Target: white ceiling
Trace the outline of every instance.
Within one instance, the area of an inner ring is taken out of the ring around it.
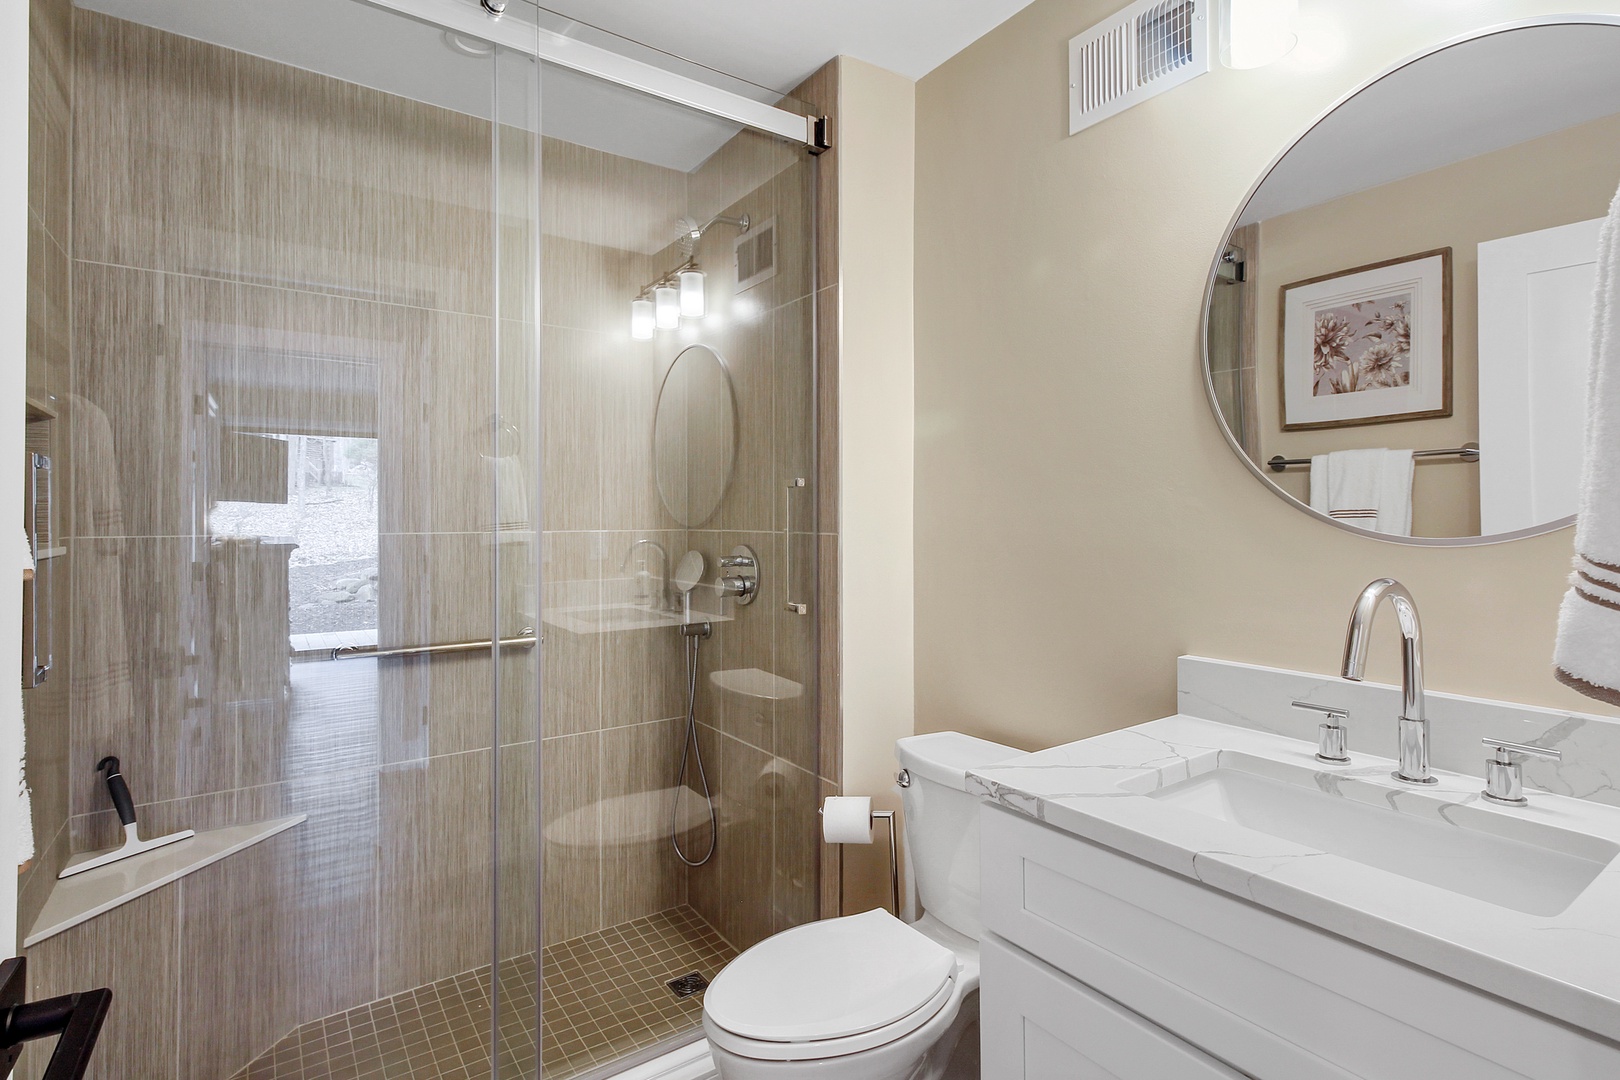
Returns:
[[[785,93],[835,55],[849,55],[917,80],[1029,4],[1032,0],[810,0],[544,0],[544,8]]]
[[[1620,27],[1588,24],[1529,27],[1470,41],[1429,56],[1382,79],[1322,120],[1278,163],[1243,212],[1242,225],[1316,205],[1620,112]]]

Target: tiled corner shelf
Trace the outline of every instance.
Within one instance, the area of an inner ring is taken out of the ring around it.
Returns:
[[[194,837],[113,864],[57,881],[23,944],[29,947],[298,825],[308,818],[302,814],[196,833]]]

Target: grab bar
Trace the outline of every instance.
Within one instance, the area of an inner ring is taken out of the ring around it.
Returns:
[[[382,649],[375,646],[343,646],[331,650],[330,659],[335,660],[362,658],[384,658],[447,655],[491,651],[498,643],[500,647],[532,648],[540,641],[532,627],[523,627],[518,636],[501,639],[497,642],[492,640],[470,641],[421,646]]]
[[[793,555],[794,539],[792,525],[792,496],[795,489],[804,489],[807,483],[804,477],[796,477],[787,483],[785,529],[784,589],[789,596],[785,605],[786,609],[802,616],[808,614],[808,604],[791,600],[791,594],[793,587]]]
[[[26,627],[24,635],[27,652],[23,662],[23,688],[36,688],[45,683],[53,667],[53,615],[54,570],[48,561],[57,553],[52,546],[56,543],[52,520],[53,476],[51,459],[44,454],[28,451],[28,510],[27,537],[35,568],[32,580],[26,583]],[[45,618],[45,629],[41,631],[41,617]]]

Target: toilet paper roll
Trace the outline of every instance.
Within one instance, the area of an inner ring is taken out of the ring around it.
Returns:
[[[828,797],[824,802],[822,816],[822,829],[825,842],[831,844],[871,844],[873,839],[871,811],[871,801],[869,797]]]

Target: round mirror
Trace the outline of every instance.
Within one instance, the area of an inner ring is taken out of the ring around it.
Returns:
[[[737,441],[737,412],[731,379],[723,359],[708,346],[698,345],[682,350],[671,366],[660,390],[654,424],[654,463],[656,480],[661,499],[671,515],[683,526],[696,527],[707,521],[717,509],[729,483],[735,460]]]
[[[1528,21],[1450,43],[1373,79],[1307,130],[1256,183],[1215,257],[1203,315],[1208,396],[1234,449],[1276,493],[1330,523],[1383,539],[1435,546],[1492,542],[1549,531],[1573,521],[1580,473],[1598,232],[1620,182],[1620,16],[1578,15]]]

